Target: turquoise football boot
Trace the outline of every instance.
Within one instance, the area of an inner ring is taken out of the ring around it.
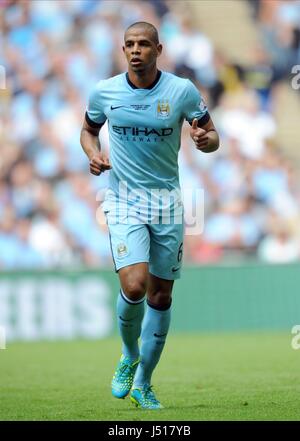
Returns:
[[[125,398],[128,394],[132,388],[133,380],[139,361],[139,358],[134,362],[129,358],[122,355],[115,372],[111,383],[112,391],[112,395],[117,398]]]
[[[141,388],[134,387],[131,391],[130,398],[132,402],[137,406],[135,407],[139,407],[143,409],[162,409],[163,407],[159,401],[156,398],[151,386],[147,384],[146,384]]]

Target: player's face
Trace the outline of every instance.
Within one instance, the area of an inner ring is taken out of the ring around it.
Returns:
[[[125,55],[130,69],[135,72],[144,72],[153,68],[156,64],[157,57],[160,55],[162,48],[161,44],[156,44],[151,38],[151,33],[146,30],[137,28],[133,28],[125,33],[125,44],[123,47],[123,51]]]

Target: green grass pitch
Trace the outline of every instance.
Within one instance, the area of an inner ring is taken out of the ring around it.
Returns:
[[[8,344],[7,349],[0,352],[0,420],[61,420],[144,421],[241,420],[300,420],[300,385],[299,380],[300,350],[293,350],[291,346],[291,332],[284,333],[242,333],[230,334],[170,335],[159,365],[153,376],[154,391],[166,409],[155,411],[146,411],[135,408],[128,398],[121,400],[113,398],[110,391],[111,377],[119,357],[120,341],[116,338],[94,341],[25,343]]]

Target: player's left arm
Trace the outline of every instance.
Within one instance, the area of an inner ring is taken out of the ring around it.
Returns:
[[[197,149],[203,152],[208,153],[216,151],[219,147],[219,136],[213,123],[212,119],[209,116],[209,120],[205,124],[201,124],[201,119],[199,122],[197,118],[193,119],[190,131],[190,135],[193,140],[195,144]]]
[[[186,80],[185,89],[185,93],[183,101],[183,114],[185,118],[191,126],[190,135],[194,142],[197,148],[203,152],[208,153],[216,151],[219,147],[219,137],[211,118],[206,105],[202,97],[200,92],[190,80]]]

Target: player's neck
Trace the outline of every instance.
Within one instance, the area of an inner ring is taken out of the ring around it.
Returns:
[[[147,71],[148,72],[134,72],[129,69],[128,70],[128,77],[131,83],[137,88],[147,88],[152,85],[155,81],[158,75],[158,70],[156,66],[151,72]]]

